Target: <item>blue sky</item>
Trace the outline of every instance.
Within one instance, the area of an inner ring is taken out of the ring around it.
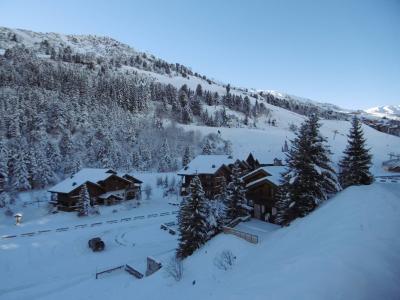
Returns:
[[[347,108],[364,108],[387,104],[400,104],[400,0],[273,0],[255,1],[224,0],[180,1],[176,0],[108,1],[66,1],[0,0],[0,26],[29,29],[34,31],[107,35],[143,51],[147,51],[170,62],[180,62],[203,74],[237,86],[276,90],[316,100],[334,103]]]

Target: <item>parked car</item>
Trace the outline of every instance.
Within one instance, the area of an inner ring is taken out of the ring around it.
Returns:
[[[92,250],[94,252],[99,251],[103,251],[105,247],[105,243],[98,237],[94,237],[96,238],[93,238],[88,241],[88,245]]]

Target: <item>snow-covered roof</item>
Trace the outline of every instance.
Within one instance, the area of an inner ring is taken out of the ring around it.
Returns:
[[[242,178],[245,178],[261,171],[263,171],[269,175],[266,176],[261,178],[254,181],[250,182],[246,185],[246,187],[250,187],[256,184],[264,181],[268,181],[276,185],[280,185],[281,174],[285,171],[285,166],[265,166],[257,169],[243,176]]]
[[[65,193],[69,193],[77,188],[83,184],[87,182],[91,182],[96,184],[100,181],[102,181],[115,174],[111,169],[84,168],[78,172],[74,174],[70,177],[50,188],[48,192]]]
[[[287,169],[285,169],[286,167],[284,166],[265,166],[267,167],[262,167],[271,175],[267,177],[268,180],[276,185],[280,185],[281,174]]]
[[[200,155],[195,158],[185,167],[178,172],[178,175],[186,175],[207,174],[214,174],[221,166],[233,164],[236,160],[232,156],[224,155]]]
[[[110,197],[110,196],[114,196],[122,199],[123,198],[124,190],[115,190],[117,191],[113,191],[107,192],[98,196],[98,198],[102,199],[106,199]]]

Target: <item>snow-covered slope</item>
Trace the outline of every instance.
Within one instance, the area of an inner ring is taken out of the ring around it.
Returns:
[[[288,227],[281,229],[271,224],[255,221],[244,223],[240,229],[260,235],[260,244],[254,245],[231,235],[220,234],[184,262],[183,280],[177,283],[162,270],[152,276],[138,280],[125,273],[110,274],[96,280],[94,274],[96,266],[111,266],[127,262],[138,263],[148,255],[157,253],[165,266],[169,256],[173,255],[174,238],[160,229],[156,219],[117,225],[104,225],[100,229],[93,228],[12,240],[0,240],[0,257],[4,258],[2,273],[4,286],[0,288],[0,298],[5,299],[123,299],[139,296],[144,299],[308,299],[350,299],[354,300],[397,299],[400,294],[400,239],[398,233],[400,226],[400,185],[376,183],[369,186],[352,187],[338,194],[306,218],[297,220]],[[107,250],[103,253],[90,253],[85,244],[88,238],[96,233],[107,241]],[[215,259],[224,250],[231,250],[236,257],[234,266],[225,272],[215,265]],[[35,230],[27,225],[24,230]],[[144,212],[139,208],[135,214]],[[129,243],[122,246],[116,242]],[[17,278],[25,279],[18,283]]]
[[[400,120],[400,105],[387,105],[385,106],[381,106],[375,107],[368,109],[365,110],[365,112],[378,117],[385,117],[391,119]]]

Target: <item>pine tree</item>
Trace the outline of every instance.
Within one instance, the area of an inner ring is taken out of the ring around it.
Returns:
[[[20,191],[27,190],[31,188],[31,185],[29,179],[30,176],[28,168],[27,159],[28,161],[27,153],[21,150],[14,156],[13,161],[13,167],[12,188],[16,191]],[[21,143],[21,145],[25,145],[25,143]]]
[[[168,172],[172,170],[173,166],[173,161],[171,156],[171,152],[169,147],[167,139],[164,139],[164,141],[160,149],[160,157],[158,169],[159,172]]]
[[[6,188],[8,181],[8,162],[9,152],[7,147],[4,141],[0,140],[0,177],[1,175],[4,179],[4,184]]]
[[[186,146],[184,152],[184,154],[182,158],[182,166],[187,166],[190,162],[192,158],[191,150],[189,146]]]
[[[367,185],[372,183],[373,177],[369,170],[372,163],[372,156],[366,146],[366,140],[363,135],[363,133],[359,119],[355,116],[352,120],[352,126],[348,138],[348,144],[344,152],[344,156],[339,164],[340,171],[339,174],[339,180],[343,188],[353,185]]]
[[[90,205],[90,196],[86,184],[84,184],[81,189],[80,192],[77,205],[78,205],[78,216],[87,216],[89,215]]]
[[[210,205],[211,215],[214,216],[215,222],[215,224],[218,229],[222,229],[222,227],[227,221],[227,197],[228,199],[227,185],[225,177],[221,177],[221,179],[218,186],[218,192],[215,196],[213,200]]]
[[[245,188],[244,183],[241,177],[239,164],[236,162],[232,168],[231,180],[227,187],[227,196],[226,200],[227,212],[227,218],[232,220],[238,217],[245,216],[249,215],[251,208],[247,205],[247,201],[245,193]]]
[[[211,155],[212,153],[212,146],[209,139],[206,139],[205,143],[202,149],[202,154],[205,155]]]
[[[277,210],[277,213],[273,222],[278,225],[285,226],[289,224],[291,220],[292,220],[296,217],[294,215],[293,217],[294,211],[294,202],[292,202],[289,196],[287,186],[283,185],[281,185],[276,189],[274,197],[275,199],[275,206]]]
[[[291,218],[303,217],[312,211],[323,201],[327,199],[329,195],[336,192],[339,188],[336,180],[336,176],[335,172],[331,166],[329,156],[330,152],[326,145],[326,138],[322,137],[319,132],[320,123],[317,116],[313,115],[301,125],[300,130],[296,133],[296,137],[292,142],[291,148],[287,154],[286,163],[287,169],[283,175],[283,184],[287,187],[288,195],[290,199],[292,213],[290,214]]]
[[[201,85],[199,83],[196,88],[196,96],[202,97],[203,95],[203,90]]]
[[[182,202],[178,216],[179,230],[179,243],[177,251],[177,257],[184,258],[191,255],[196,250],[200,248],[208,239],[208,230],[209,226],[208,219],[207,203],[200,179],[196,176],[191,180],[189,194]]]

